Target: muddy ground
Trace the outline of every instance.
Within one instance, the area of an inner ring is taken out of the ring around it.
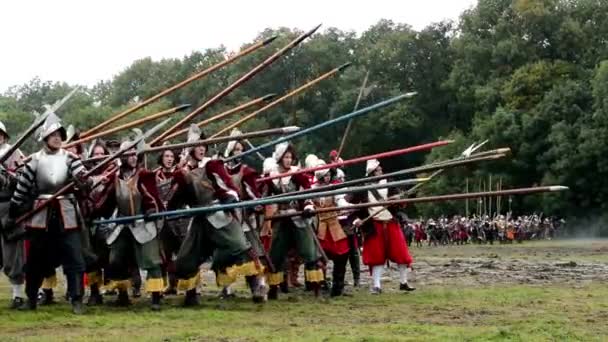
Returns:
[[[573,286],[581,286],[594,282],[608,282],[608,240],[559,240],[557,241],[539,241],[508,245],[475,245],[428,247],[411,247],[410,251],[415,259],[413,281],[417,286],[440,285],[476,286],[522,284],[540,285],[557,284],[569,284]],[[397,265],[391,265],[388,280],[396,281],[398,277]]]

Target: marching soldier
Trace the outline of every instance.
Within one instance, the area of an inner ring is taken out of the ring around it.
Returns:
[[[1,239],[1,249],[2,253],[1,257],[3,270],[11,285],[12,293],[11,309],[16,309],[23,305],[25,296],[24,291],[25,276],[24,272],[25,252],[24,239],[20,238],[16,239],[11,239],[6,234],[2,234]],[[0,167],[0,218],[3,224],[8,217],[8,212],[11,196],[15,188],[16,181],[15,176],[9,171],[14,171],[18,166],[19,161],[23,158],[23,154],[17,149]],[[8,142],[10,137],[3,123],[0,121],[0,155],[4,155],[11,146]]]
[[[141,269],[146,271],[145,290],[151,294],[151,309],[155,311],[160,310],[161,293],[163,289],[160,250],[159,242],[157,237],[159,222],[139,220],[132,223],[108,227],[106,242],[110,247],[109,262],[107,274],[111,282],[109,286],[119,291],[116,303],[119,306],[129,306],[130,302],[127,291],[131,285],[132,271]],[[111,177],[105,194],[100,198],[101,202],[95,205],[104,218],[113,214],[119,217],[141,214],[149,214],[162,211],[164,207],[157,190],[155,174],[141,167],[142,158],[135,153],[121,158],[120,170]],[[121,143],[121,149],[126,148],[130,142]],[[134,153],[135,148],[127,152]]]
[[[110,250],[105,241],[102,230],[90,223],[89,228],[89,238],[91,242],[91,247],[96,258],[95,262],[87,266],[87,279],[90,291],[87,303],[88,306],[101,305],[103,302],[103,297],[101,293],[101,288],[104,284],[104,271],[107,271],[107,266],[109,262],[109,258]],[[91,176],[94,184],[89,194],[88,199],[91,203],[100,203],[100,199],[108,189],[110,175],[116,172],[118,167],[114,162],[104,170],[102,170],[97,174]],[[95,158],[105,156],[107,156],[109,152],[103,143],[98,142],[91,148],[89,157]],[[90,222],[93,218],[94,212],[89,212],[83,217]]]
[[[217,211],[209,214],[194,216],[189,230],[176,259],[176,273],[179,279],[178,284],[178,289],[186,291],[185,306],[198,305],[198,296],[195,290],[200,282],[199,266],[213,255],[213,263],[212,267],[216,274],[217,285],[223,287],[233,284],[239,276],[246,276],[255,302],[265,302],[267,289],[260,277],[263,273],[263,267],[256,261],[256,257],[239,224],[232,212]],[[238,191],[227,172],[222,160],[210,160],[205,157],[206,146],[199,146],[192,148],[189,154],[191,159],[190,172],[177,173],[173,179],[177,186],[175,194],[169,203],[169,209],[181,208],[187,205],[194,207],[208,206],[218,203],[233,203],[238,201]],[[197,140],[202,138],[191,135],[189,141],[193,138]]]
[[[160,233],[161,246],[163,261],[163,274],[167,276],[167,286],[164,292],[165,295],[172,295],[177,294],[177,278],[175,274],[175,258],[185,238],[190,218],[181,218],[179,219],[166,220]],[[177,154],[172,150],[168,149],[161,152],[158,162],[159,167],[155,172],[156,182],[160,197],[166,208],[175,194],[177,185],[173,181],[175,172],[180,172],[176,170],[177,158]]]
[[[378,294],[382,293],[381,280],[384,266],[388,260],[398,264],[400,275],[400,290],[407,291],[416,290],[408,284],[407,277],[408,269],[410,269],[413,262],[408,249],[403,232],[396,219],[396,215],[390,210],[384,210],[377,213],[383,207],[370,207],[367,211],[363,211],[363,217],[370,215],[375,215],[366,224],[362,229],[364,233],[363,252],[363,263],[369,266],[371,270],[373,281],[373,285],[371,289],[371,293]],[[363,201],[371,203],[388,200],[388,189],[375,189],[367,192]],[[378,176],[383,174],[382,168],[378,160],[372,159],[367,162],[366,169],[366,176]],[[359,219],[353,223],[357,226],[361,226],[363,220]],[[387,183],[386,179],[382,179],[379,183]]]
[[[275,268],[281,270],[286,261],[288,252],[291,247],[295,247],[298,256],[302,258],[305,264],[305,278],[317,295],[319,294],[320,284],[324,279],[323,273],[319,266],[319,252],[315,242],[309,219],[313,216],[312,212],[314,208],[313,202],[309,200],[302,203],[295,203],[279,204],[279,214],[295,210],[303,209],[306,217],[293,217],[273,221],[273,230],[270,257]],[[308,189],[311,185],[306,175],[298,174],[293,176],[274,179],[268,185],[271,190],[271,195],[278,194],[283,194],[295,191],[301,188]],[[276,145],[274,157],[278,164],[277,173],[283,173],[299,169],[292,165],[296,157],[293,147],[288,142]],[[269,275],[269,283],[271,287],[269,294],[269,299],[278,299],[278,287],[283,280],[283,272],[276,272]]]
[[[76,199],[73,192],[57,198],[31,217],[26,223],[30,247],[26,262],[26,290],[28,301],[22,308],[32,310],[36,309],[38,292],[44,278],[57,264],[61,264],[67,280],[67,286],[74,314],[83,314],[82,298],[83,294],[83,274],[85,266],[82,250],[80,229],[82,225],[78,212]],[[25,165],[23,171],[19,176],[17,187],[11,199],[9,210],[9,230],[19,229],[15,225],[15,220],[22,212],[25,204],[33,198],[35,207],[45,202],[58,190],[73,180],[80,189],[86,189],[90,184],[89,179],[85,179],[86,170],[79,158],[61,147],[66,137],[66,132],[57,116],[50,114],[41,130],[40,139],[44,144],[42,149],[33,155],[31,160]]]
[[[318,215],[319,219],[317,230],[317,235],[321,246],[333,264],[331,296],[335,297],[343,295],[344,283],[347,262],[349,257],[349,244],[347,236],[335,213],[322,213]],[[341,207],[350,205],[342,195],[319,198],[314,200],[315,204],[318,208],[331,207]],[[331,169],[323,169],[315,172],[316,182],[314,187],[322,187],[337,182],[332,180]],[[318,165],[325,164],[322,160]]]
[[[244,163],[240,158],[237,158],[226,164],[226,169],[238,191],[239,198],[242,200],[253,200],[261,198],[257,182],[258,174],[256,170]],[[258,218],[262,213],[264,207],[260,206],[256,208],[248,208],[241,210],[241,225],[244,233],[252,247],[252,250],[255,254],[255,258],[256,262],[260,263],[259,257],[267,255],[259,235],[260,226],[259,228]],[[244,145],[241,141],[233,140],[228,143],[223,157],[239,156],[244,150]],[[232,291],[230,287],[225,287],[223,291],[223,296],[231,296]],[[241,133],[238,129],[234,129],[230,135],[240,135]],[[266,286],[264,277],[260,277],[263,286]]]

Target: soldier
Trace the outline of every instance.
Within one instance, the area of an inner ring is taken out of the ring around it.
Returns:
[[[25,276],[24,272],[25,254],[24,240],[22,238],[14,239],[7,238],[6,234],[2,234],[1,239],[1,257],[3,270],[11,285],[12,293],[11,309],[16,309],[20,307],[24,304],[24,290]],[[0,167],[0,218],[3,224],[8,217],[8,212],[11,196],[15,188],[16,178],[8,171],[17,169],[19,161],[24,157],[21,151],[17,149]],[[10,137],[3,123],[0,121],[0,156],[4,155],[11,146],[8,142]]]
[[[282,270],[286,260],[289,249],[294,246],[298,254],[303,260],[305,264],[305,279],[318,296],[320,288],[320,283],[324,281],[323,273],[319,266],[319,252],[315,242],[309,219],[313,216],[314,205],[311,200],[300,203],[293,203],[279,204],[278,214],[290,211],[303,209],[305,213],[304,217],[293,217],[273,221],[273,227],[270,257],[276,270]],[[295,191],[302,188],[307,189],[311,186],[307,176],[300,174],[292,176],[274,179],[268,183],[270,194],[283,194]],[[281,173],[298,170],[298,167],[292,165],[296,157],[293,147],[288,142],[276,145],[274,157],[278,164],[277,173]],[[279,271],[269,275],[269,283],[271,287],[269,294],[269,299],[278,299],[278,287],[283,280],[283,272]]]
[[[400,290],[407,291],[416,290],[408,284],[407,278],[408,268],[410,271],[413,260],[409,252],[403,233],[396,219],[396,216],[392,208],[378,212],[383,207],[370,207],[362,216],[375,215],[366,224],[364,231],[363,256],[363,263],[370,267],[373,279],[373,285],[371,289],[371,294],[379,294],[382,292],[381,285],[381,279],[384,267],[387,261],[391,261],[397,264],[400,272]],[[388,200],[388,189],[377,189],[368,191],[364,200],[370,203]],[[373,159],[367,161],[366,170],[366,175],[379,176],[383,174],[382,168],[378,160]],[[353,222],[357,226],[361,226],[362,222],[360,219]],[[382,179],[379,183],[386,183],[386,179]]]
[[[265,302],[267,290],[259,276],[263,273],[263,268],[256,261],[255,255],[250,244],[247,240],[233,212],[218,211],[208,214],[194,216],[184,242],[179,250],[176,261],[176,274],[179,278],[178,289],[186,291],[185,306],[198,305],[198,297],[196,289],[200,281],[199,266],[213,255],[213,263],[212,267],[216,273],[216,280],[219,287],[228,286],[235,282],[238,276],[245,276],[252,292],[254,302]],[[169,209],[181,208],[187,205],[191,207],[209,206],[216,203],[233,203],[238,201],[238,191],[227,172],[222,160],[210,160],[205,157],[206,146],[197,146],[190,151],[189,155],[192,161],[189,165],[190,172],[176,173],[173,183],[177,185],[175,194],[169,203]],[[190,134],[189,140],[201,138]]]
[[[178,219],[166,220],[160,234],[161,246],[163,261],[163,275],[167,275],[167,287],[164,292],[165,295],[172,295],[177,294],[177,278],[175,274],[175,258],[185,238],[190,218],[180,218]],[[155,173],[156,182],[162,202],[166,207],[175,194],[176,186],[173,182],[174,175],[176,171],[177,155],[174,150],[166,149],[160,155],[158,161],[159,166]]]
[[[110,250],[105,241],[105,237],[99,228],[89,222],[88,227],[89,238],[91,242],[91,247],[96,259],[94,263],[87,265],[87,279],[90,291],[87,303],[88,306],[101,305],[103,302],[103,297],[101,293],[101,288],[104,284],[104,271],[106,271],[109,260],[109,256]],[[116,173],[118,166],[113,163],[104,170],[102,170],[97,174],[91,176],[94,184],[88,197],[91,203],[100,203],[100,199],[107,190],[109,180],[111,173]],[[89,157],[94,158],[107,156],[109,152],[106,147],[102,142],[96,142],[91,149]],[[90,222],[93,218],[94,213],[90,212],[83,216]]]
[[[349,245],[348,238],[335,213],[322,213],[318,215],[319,221],[317,229],[317,235],[321,246],[330,260],[332,260],[333,264],[331,296],[336,297],[344,294],[344,282],[346,270],[346,266],[349,256]],[[350,205],[346,200],[343,194],[335,196],[319,198],[314,200],[316,206],[320,208],[327,207],[342,207]],[[314,187],[321,187],[338,182],[332,180],[331,169],[325,169],[314,172],[317,181]],[[318,165],[325,164],[321,160]]]
[[[161,223],[156,221],[139,220],[132,223],[118,225],[114,227],[106,227],[106,242],[110,247],[109,263],[107,273],[111,282],[109,286],[119,291],[117,300],[115,304],[119,306],[126,306],[131,305],[127,290],[131,285],[132,270],[145,270],[147,275],[144,289],[151,294],[151,309],[155,311],[160,310],[161,293],[163,289],[161,266],[160,248],[157,233]],[[154,173],[145,169],[141,165],[142,160],[141,155],[135,154],[135,147],[127,153],[134,153],[122,157],[119,171],[109,179],[107,188],[96,207],[101,216],[129,216],[141,214],[150,214],[164,210],[163,204],[159,196]],[[130,142],[126,141],[121,144],[121,149],[127,148]]]
[[[257,182],[258,174],[253,168],[243,162],[239,157],[226,164],[226,169],[238,191],[239,198],[242,200],[253,200],[261,198]],[[255,208],[246,208],[241,211],[241,225],[245,235],[252,246],[252,249],[255,254],[256,262],[260,262],[259,257],[266,255],[266,251],[259,236],[260,224],[258,219],[264,210],[263,205]],[[224,153],[225,158],[240,155],[244,150],[244,145],[241,141],[233,140],[228,143]],[[232,291],[230,287],[223,288],[223,296],[231,296]],[[240,135],[241,132],[235,128],[230,135]],[[261,285],[266,286],[264,277],[260,277]]]
[[[26,223],[30,247],[26,262],[26,290],[28,302],[21,308],[35,310],[37,306],[37,296],[44,277],[56,264],[61,264],[67,279],[67,285],[73,312],[79,314],[83,313],[82,299],[83,295],[83,274],[85,266],[82,250],[80,229],[82,224],[77,209],[77,202],[73,192],[59,197],[32,216]],[[10,201],[8,230],[15,230],[15,219],[21,214],[25,204],[29,199],[35,198],[34,205],[37,206],[46,201],[54,193],[72,180],[82,189],[86,189],[90,184],[90,179],[85,179],[86,170],[77,156],[64,150],[61,146],[66,137],[66,132],[57,116],[51,113],[41,129],[40,140],[44,142],[43,148],[32,156],[31,160],[26,164],[23,171],[19,176],[17,187]]]

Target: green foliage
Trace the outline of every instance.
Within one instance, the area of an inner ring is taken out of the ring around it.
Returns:
[[[352,111],[366,72],[370,74],[367,92],[359,107],[367,106],[396,94],[414,90],[420,92],[417,97],[359,119],[353,125],[343,156],[348,157],[385,151],[448,137],[456,138],[457,144],[426,155],[419,153],[385,161],[387,169],[402,168],[441,158],[452,158],[472,142],[489,139],[488,148],[511,147],[513,155],[510,160],[482,164],[477,169],[451,171],[423,188],[424,194],[465,191],[466,178],[474,185],[491,175],[503,181],[503,188],[553,183],[568,185],[573,189],[568,194],[514,199],[513,209],[526,211],[545,210],[549,214],[585,215],[599,213],[605,208],[608,198],[608,55],[608,2],[589,0],[480,0],[477,6],[463,13],[458,23],[439,22],[417,31],[408,25],[382,20],[361,34],[330,27],[303,43],[197,117],[196,121],[269,93],[283,94],[346,62],[354,63],[349,69],[276,106],[244,125],[243,129],[258,129],[288,125],[310,126]],[[148,57],[134,62],[111,80],[102,82],[79,93],[58,113],[67,121],[83,130],[222,60],[233,53],[220,46],[177,58],[154,61]],[[138,118],[183,103],[191,103],[195,109],[301,32],[284,27],[262,31],[256,41],[275,35],[280,37],[270,45],[179,90],[122,121]],[[13,87],[0,96],[0,118],[11,132],[19,132],[31,122],[33,111],[43,112],[42,104],[52,103],[71,91],[72,85],[36,79],[26,84]],[[298,151],[326,156],[329,151],[338,147],[346,124],[328,128],[296,141]],[[463,211],[464,203],[419,207],[422,213]],[[211,134],[244,114],[237,115],[206,127],[205,131]],[[361,167],[346,170],[351,178],[361,175]],[[172,116],[175,121],[186,114],[179,113]],[[25,148],[34,150],[31,141]]]

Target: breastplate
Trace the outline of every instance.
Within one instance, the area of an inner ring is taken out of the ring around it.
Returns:
[[[38,152],[37,157],[36,182],[37,188],[40,194],[50,194],[54,193],[68,183],[70,177],[68,163],[68,152],[61,150],[54,154],[48,154],[44,151]]]
[[[157,178],[157,186],[161,200],[163,201],[165,205],[169,202],[171,195],[171,191],[172,179],[168,178],[169,179],[162,179],[162,180]]]
[[[204,169],[198,168],[188,173],[187,177],[191,183],[196,197],[197,205],[201,206],[205,206],[210,205],[213,201],[215,196],[215,190],[212,183],[208,178]]]
[[[117,178],[116,185],[116,195],[118,214],[120,216],[128,216],[140,214],[142,207],[141,208],[142,197],[137,185],[138,185],[138,176],[136,175],[126,180]]]

